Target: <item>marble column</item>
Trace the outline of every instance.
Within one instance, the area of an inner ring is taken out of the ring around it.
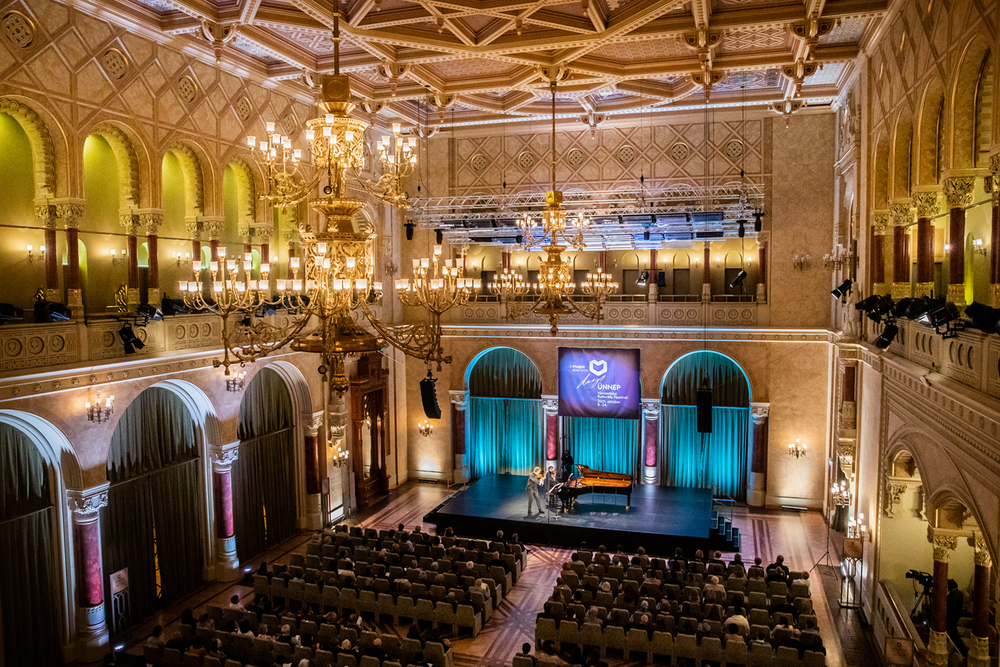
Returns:
[[[218,251],[222,234],[224,230],[224,219],[219,217],[206,217],[202,219],[203,229],[209,238],[210,250],[210,261],[219,261]],[[229,254],[229,249],[226,254]]]
[[[974,537],[975,557],[973,601],[971,634],[967,641],[969,651],[967,659],[967,667],[990,667],[989,644],[990,583],[992,560],[985,541],[979,536]]]
[[[35,207],[35,214],[44,231],[45,251],[44,261],[45,271],[45,300],[62,303],[62,296],[59,287],[58,266],[57,259],[58,251],[56,237],[56,228],[58,221],[58,210],[56,205],[40,205]]]
[[[933,546],[933,580],[931,602],[930,634],[927,646],[927,665],[944,666],[948,664],[947,615],[948,576],[948,564],[950,553],[957,548],[957,537],[933,528],[928,528],[928,538]]]
[[[945,180],[944,192],[949,210],[948,254],[949,266],[947,300],[959,306],[965,305],[965,232],[966,209],[973,201],[975,177],[953,177]]]
[[[702,285],[702,302],[710,302],[712,297],[711,284],[711,249],[709,241],[704,243],[703,258]]]
[[[763,232],[758,234],[757,238],[758,250],[758,264],[756,294],[756,299],[758,303],[766,303],[767,297],[766,283],[768,265],[767,260],[767,236]]]
[[[82,287],[80,271],[79,250],[79,224],[84,212],[84,203],[75,202],[59,204],[57,210],[59,217],[63,223],[66,235],[67,249],[67,265],[65,277],[67,296],[67,305],[70,309],[74,320],[82,319],[84,315],[84,308],[82,300]]]
[[[159,307],[161,297],[159,283],[158,260],[158,229],[163,220],[163,212],[145,212],[140,216],[147,237],[148,259],[147,302]]]
[[[76,640],[79,662],[97,662],[108,650],[109,638],[103,594],[104,582],[100,520],[100,509],[107,506],[109,483],[84,490],[67,490],[67,497],[73,520],[74,557],[76,569],[77,606],[76,615]]]
[[[140,216],[130,211],[120,212],[120,222],[126,233],[126,277],[127,303],[131,306],[139,305],[138,251],[137,233],[141,223]]]
[[[232,470],[232,464],[237,460],[239,452],[239,441],[224,445],[210,447],[210,459],[212,463],[216,551],[215,575],[217,580],[225,582],[234,581],[241,577],[239,558],[236,549],[233,518]]]
[[[893,227],[893,256],[892,299],[897,300],[911,296],[910,280],[911,266],[909,238],[906,233],[906,229],[913,223],[910,199],[904,202],[896,201],[891,205],[890,212],[891,223]]]
[[[559,469],[561,454],[559,446],[560,442],[558,411],[558,396],[548,395],[542,395],[542,404],[544,419],[544,433],[545,469],[551,465]]]
[[[644,484],[659,484],[658,454],[659,444],[661,405],[661,398],[641,399],[642,407],[644,432],[642,457],[644,472]]]
[[[468,466],[466,456],[466,410],[468,402],[468,394],[465,390],[449,391],[450,404],[451,438],[451,448],[454,461],[454,474],[453,483],[465,483],[469,477]]]
[[[650,303],[656,303],[658,299],[658,291],[659,273],[657,261],[658,261],[658,254],[656,249],[650,249],[649,254],[649,278],[648,283],[647,298]]]
[[[913,205],[917,213],[917,271],[915,297],[928,297],[932,295],[934,289],[933,276],[934,254],[934,228],[932,220],[939,212],[939,193],[935,190],[926,190],[913,193]]]
[[[304,478],[306,505],[302,528],[309,530],[318,530],[323,527],[322,508],[322,479],[324,471],[320,469],[319,447],[327,445],[323,435],[322,412],[305,427],[304,438]],[[347,506],[345,488],[345,511]],[[351,467],[349,462],[346,467]],[[346,419],[344,423],[346,429]]]
[[[872,215],[872,246],[870,254],[871,262],[870,269],[871,273],[870,282],[872,286],[872,294],[885,294],[887,291],[885,275],[885,242],[887,230],[890,226],[890,219],[888,210],[875,210]]]
[[[748,506],[763,507],[766,501],[766,487],[768,444],[768,427],[769,403],[751,403],[751,424],[750,472],[748,482],[747,499]]]
[[[990,168],[990,176],[986,179],[990,187],[992,201],[991,216],[989,287],[989,300],[992,306],[1000,309],[1000,153],[990,154],[989,164]]]

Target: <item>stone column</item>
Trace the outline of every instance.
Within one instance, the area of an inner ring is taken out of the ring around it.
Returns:
[[[59,287],[58,268],[57,256],[58,252],[56,237],[56,228],[58,221],[58,211],[56,205],[41,205],[35,207],[35,214],[44,230],[45,252],[45,297],[47,301],[62,302],[62,298]]]
[[[146,212],[141,215],[141,219],[147,237],[148,259],[147,302],[158,306],[161,299],[159,284],[158,263],[158,228],[162,223],[164,215],[160,212]]]
[[[659,272],[657,263],[658,259],[658,254],[656,249],[650,249],[649,254],[649,270],[648,293],[648,301],[654,304],[658,299],[658,282]]]
[[[192,277],[199,285],[203,287],[201,268],[201,234],[202,228],[200,220],[196,218],[185,218],[185,228],[192,240]]]
[[[544,434],[545,470],[550,465],[555,466],[557,470],[560,462],[561,453],[559,445],[560,439],[558,413],[558,396],[542,395],[542,406],[544,418]]]
[[[214,261],[218,260],[218,250],[221,236],[224,229],[224,219],[219,217],[205,217],[202,222],[203,227],[209,238],[210,246],[210,261]]]
[[[241,577],[239,558],[236,549],[233,518],[233,502],[231,469],[233,463],[237,460],[239,451],[239,441],[220,446],[211,446],[209,454],[212,465],[215,520],[216,557],[215,570],[216,579],[223,582],[234,581]]]
[[[990,251],[990,262],[989,281],[990,285],[989,300],[992,306],[1000,308],[1000,153],[995,153],[990,156],[990,176],[986,179],[992,195]]]
[[[751,403],[751,421],[752,425],[750,449],[750,473],[748,482],[747,499],[748,506],[761,507],[765,505],[768,446],[768,427],[769,403]]]
[[[965,209],[973,203],[975,177],[954,177],[946,179],[944,185],[944,192],[949,210],[948,256],[949,260],[949,282],[947,290],[947,300],[959,306],[965,305]]]
[[[79,256],[79,224],[84,212],[84,203],[74,203],[58,204],[58,214],[63,223],[66,234],[67,250],[67,265],[65,278],[67,294],[67,305],[71,311],[73,319],[82,319],[84,314]]]
[[[870,282],[872,286],[872,294],[885,294],[887,290],[885,276],[885,236],[890,224],[889,210],[877,210],[872,212],[872,246],[870,254],[871,260],[871,273]]]
[[[967,658],[967,667],[990,667],[989,644],[990,579],[992,562],[986,543],[980,536],[974,537],[975,557],[972,623],[971,634],[968,640],[969,652]]]
[[[653,399],[642,399],[642,406],[644,433],[642,455],[644,471],[644,484],[659,484],[659,471],[657,458],[658,456],[661,407],[661,398]]]
[[[468,393],[464,390],[450,390],[449,395],[450,400],[451,442],[452,454],[454,458],[454,466],[455,474],[454,483],[465,483],[469,477],[468,464],[466,460],[466,410],[468,403]]]
[[[890,210],[891,223],[893,227],[893,254],[892,299],[897,300],[911,296],[910,281],[911,265],[909,239],[906,234],[906,229],[913,223],[910,200],[906,200],[902,202],[897,201],[892,204]]]
[[[255,228],[255,238],[259,244],[262,270],[267,264],[268,272],[267,278],[269,287],[274,283],[271,277],[270,262],[270,246],[269,242],[273,232],[273,226],[267,225],[263,225]],[[263,272],[259,278],[263,279]]]
[[[711,286],[711,271],[710,267],[711,259],[711,252],[710,243],[706,241],[704,244],[703,257],[702,290],[702,302],[710,302],[712,297]]]
[[[141,223],[140,216],[130,211],[120,213],[120,223],[125,229],[127,237],[126,248],[126,258],[127,276],[126,280],[127,296],[127,303],[131,306],[139,305],[139,292],[137,240],[137,233]]]
[[[325,439],[321,437],[322,431],[322,419],[314,419],[312,423],[306,426],[304,437],[304,476],[306,500],[306,509],[303,528],[309,530],[317,530],[322,528],[322,472],[320,468],[319,446],[326,446]]]
[[[758,267],[756,293],[756,299],[758,303],[766,303],[767,298],[766,291],[766,283],[768,263],[767,262],[767,236],[763,233],[759,233],[757,237],[758,249]]]
[[[934,235],[933,217],[939,213],[939,198],[937,190],[926,190],[913,193],[913,206],[917,212],[917,272],[915,296],[922,297],[929,297],[933,293]]]
[[[109,483],[85,490],[67,490],[68,503],[73,519],[74,556],[76,569],[77,605],[76,618],[76,641],[78,649],[78,660],[85,663],[99,661],[108,650],[109,638],[103,595],[103,585],[104,581],[100,523],[100,509],[107,506]]]
[[[927,664],[945,666],[948,662],[947,624],[948,564],[950,553],[957,548],[957,537],[934,528],[928,528],[928,537],[933,546],[933,582],[931,604],[930,634],[927,649]]]

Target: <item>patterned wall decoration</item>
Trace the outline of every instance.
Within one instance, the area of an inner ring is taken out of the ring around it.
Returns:
[[[76,324],[48,324],[34,327],[5,328],[0,334],[0,370],[4,371],[32,369],[78,361],[77,328]]]

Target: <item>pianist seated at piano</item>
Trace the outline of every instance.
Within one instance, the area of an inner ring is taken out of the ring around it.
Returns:
[[[580,495],[592,493],[615,494],[622,494],[626,495],[625,510],[629,511],[633,482],[632,477],[627,474],[594,470],[582,464],[575,465],[576,474],[558,488],[557,492],[562,502],[564,513],[577,508],[577,500]]]

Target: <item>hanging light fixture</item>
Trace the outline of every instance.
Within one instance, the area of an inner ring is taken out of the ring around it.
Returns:
[[[115,396],[113,395],[106,397],[102,402],[102,393],[100,389],[97,390],[96,400],[92,402],[88,400],[85,406],[88,420],[99,424],[108,421],[113,413]]]

